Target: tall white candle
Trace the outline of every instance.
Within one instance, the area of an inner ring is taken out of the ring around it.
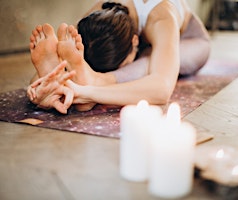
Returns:
[[[193,127],[189,124],[184,122],[180,123],[180,110],[177,104],[172,104],[168,110],[167,117],[168,118],[164,117],[162,121],[161,119],[159,131],[155,130],[151,137],[151,153],[150,168],[149,187],[149,191],[154,195],[165,198],[178,198],[186,195],[190,192],[192,188],[194,167],[194,159],[193,161],[195,142],[195,131]]]
[[[126,106],[121,110],[120,117],[120,127],[121,131],[120,146],[120,172],[122,177],[128,180],[133,181],[144,181],[148,179],[148,144],[151,130],[155,130],[157,125],[154,121],[158,121],[161,116],[162,110],[157,106],[150,106],[147,101],[143,100],[136,105],[132,105]]]

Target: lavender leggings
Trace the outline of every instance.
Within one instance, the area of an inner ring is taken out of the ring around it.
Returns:
[[[210,53],[210,41],[208,33],[201,21],[194,15],[192,15],[188,24],[187,28],[181,36],[180,39],[180,74],[183,75],[188,75],[196,73],[200,68],[202,68],[207,61]]]
[[[198,17],[194,15],[192,15],[186,30],[183,33],[180,38],[180,75],[188,75],[195,74],[198,70],[204,66],[208,59],[210,51],[210,42],[209,35],[207,31],[202,23]],[[142,57],[138,59],[131,64],[127,66],[117,69],[116,71],[110,72],[114,74],[116,78],[118,83],[125,82],[137,79],[142,77],[147,74],[148,66],[149,62],[146,56]]]

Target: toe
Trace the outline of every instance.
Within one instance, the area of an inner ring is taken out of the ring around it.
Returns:
[[[57,32],[58,40],[61,41],[68,39],[67,38],[67,31],[68,25],[64,23],[62,23],[59,27]]]
[[[41,37],[40,34],[37,30],[38,29],[34,29],[32,32],[32,36],[35,38],[33,39],[35,44],[36,43],[40,40]]]
[[[43,28],[42,25],[38,25],[36,28],[36,29],[38,32],[42,32]]]
[[[54,38],[55,34],[53,27],[49,24],[44,24],[42,30],[43,28],[44,35],[45,33],[46,39],[48,37],[52,37],[53,36]]]
[[[81,35],[77,35],[76,38],[76,48],[81,51],[84,51],[84,44],[83,46]]]
[[[38,35],[39,37],[39,32],[35,29],[32,31],[32,35],[36,38]]]
[[[30,42],[29,46],[30,50],[33,50],[35,46],[33,42]]]
[[[76,37],[76,42],[81,42],[82,44],[82,39],[81,35],[78,34]]]
[[[84,47],[82,43],[76,43],[76,48],[80,51],[84,51]]]
[[[31,35],[30,37],[30,41],[33,42],[35,41],[35,39],[34,35]]]
[[[31,35],[30,40],[29,42],[33,44],[37,43],[36,42],[35,38],[36,37],[32,36]]]
[[[43,32],[43,28],[42,25],[38,25],[36,28],[37,33],[38,31],[38,35],[40,38],[44,38],[45,37]]]
[[[36,42],[40,41],[42,38],[45,38],[45,34],[44,36],[42,25],[38,25],[32,32],[32,34],[35,38]]]
[[[71,37],[76,37],[78,34],[78,32],[76,28],[72,25],[70,25],[68,29],[70,34],[73,36]]]

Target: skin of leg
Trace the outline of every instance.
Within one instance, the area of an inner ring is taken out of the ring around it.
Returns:
[[[33,79],[35,81],[40,78],[45,76],[54,70],[54,66],[60,62],[57,54],[61,54],[61,58],[65,58],[70,61],[67,66],[69,71],[76,69],[79,79],[76,79],[78,84],[84,85],[88,84],[92,84],[93,80],[94,72],[85,61],[83,57],[83,46],[81,38],[78,34],[76,29],[72,26],[68,26],[64,24],[61,25],[58,31],[58,34],[60,42],[58,44],[58,40],[55,35],[53,28],[48,24],[42,25],[44,26],[39,25],[34,29],[30,38],[30,46],[32,61],[38,73]],[[28,90],[28,95],[30,99],[35,100],[33,96],[38,96],[37,104],[41,107],[49,107],[49,103],[45,101],[46,98],[48,102],[52,100],[44,95],[42,98],[40,94],[47,94],[52,98],[52,94],[47,93],[45,88],[42,86],[40,91],[38,87],[38,93],[34,90],[30,86]],[[92,103],[91,104],[79,105],[78,108],[81,111],[89,110],[96,104]],[[55,101],[55,95],[53,101],[58,103],[51,106],[55,107],[59,112],[59,107],[56,108],[55,105],[60,105],[60,96],[58,96],[58,102]],[[58,51],[55,50],[58,48]],[[34,94],[31,93],[34,92]]]
[[[32,62],[37,71],[37,73],[30,82],[36,81],[40,79],[45,77],[55,69],[55,67],[59,65],[60,61],[58,56],[57,49],[58,40],[55,34],[54,30],[52,26],[48,24],[38,25],[32,32],[30,39],[30,49]],[[66,93],[67,88],[59,84],[59,88],[51,90],[49,90],[49,87],[42,87],[32,88],[30,84],[27,93],[32,102],[38,104],[39,107],[46,108],[50,108],[50,106],[55,108],[62,113],[66,113],[69,106],[69,99],[73,96],[68,94],[70,93]],[[64,100],[62,100],[62,96],[65,96]],[[58,90],[58,94],[56,96],[55,94]],[[62,75],[63,78],[66,75]],[[50,93],[49,91],[54,91]]]
[[[59,42],[58,43],[58,54],[60,58],[68,61],[67,70],[70,71],[74,70],[76,73],[76,75],[72,80],[76,83],[80,85],[91,85],[95,84],[96,76],[97,73],[93,71],[84,59],[84,47],[82,43],[82,40],[80,35],[78,35],[77,31],[73,26],[69,26],[66,24],[61,24],[59,28],[57,33]],[[91,103],[89,104],[80,104],[76,105],[76,109],[80,111],[86,111],[92,109],[95,105],[95,103]]]
[[[68,61],[67,70],[70,71],[74,70],[76,71],[76,75],[73,81],[79,84],[84,85],[94,84],[94,77],[96,74],[90,67],[84,59],[84,47],[82,43],[82,40],[80,35],[78,35],[77,31],[73,26],[69,26],[66,24],[61,24],[59,28],[57,33],[59,42],[58,43],[58,54],[62,60],[66,60]]]
[[[34,66],[36,68],[37,74],[33,80],[31,81],[33,81],[37,78],[42,77],[46,75],[52,71],[59,63],[59,61],[57,53],[57,46],[58,40],[54,32],[54,31],[53,27],[48,24],[43,24],[45,25],[39,25],[33,30],[31,35],[30,38],[30,46],[29,44],[31,55],[31,59]]]
[[[80,67],[85,69],[85,67],[82,67],[82,61],[80,64],[77,60],[75,63],[75,60],[67,54],[67,51],[64,55],[64,53],[61,53],[62,57],[68,60],[70,64],[69,69],[71,68],[77,70],[75,71],[80,71]],[[185,51],[186,49],[190,49],[194,42],[197,44],[199,42],[201,42],[201,40],[196,40],[200,38],[196,37],[194,37],[192,41],[191,39],[190,41],[184,39],[182,44],[180,45],[182,46],[187,43],[188,44],[184,46],[185,50],[181,50],[181,55],[186,55],[186,53]],[[141,73],[139,76],[137,72],[133,74],[128,79],[128,81],[133,80],[133,75],[135,78],[134,79],[139,78],[147,74],[145,73]],[[195,71],[202,66],[199,63],[198,66],[194,67],[197,69],[193,69],[190,71]],[[202,57],[198,55],[201,52],[198,52],[194,54],[200,58]],[[130,69],[130,72],[133,68],[133,67],[131,68],[125,67],[125,71],[126,70]],[[63,39],[61,40],[65,42],[67,37],[62,37]],[[147,71],[147,66],[143,65],[146,70],[144,70],[144,72]],[[199,58],[198,61],[203,63],[204,61],[204,59],[203,58],[201,62]],[[71,38],[73,36],[73,32],[71,32]],[[182,56],[181,59],[182,62],[184,60]],[[206,53],[205,53],[205,56],[209,55]],[[83,57],[81,53],[81,55],[81,60]],[[135,72],[136,72],[136,69],[134,64]],[[68,32],[70,32],[70,29],[68,29]],[[189,60],[193,60],[189,57],[186,57],[191,59]],[[85,75],[83,72],[81,75],[83,74],[83,76]],[[81,73],[78,73],[78,77],[80,74]],[[67,33],[67,31],[63,31],[66,33]],[[80,83],[80,79],[78,83],[80,84]],[[203,43],[206,44],[206,41]],[[203,46],[206,48],[206,45]],[[207,57],[205,57],[205,58],[206,61]],[[121,80],[118,81],[117,79],[117,82],[121,82],[119,81]],[[204,51],[202,50],[202,52],[206,52]],[[77,54],[75,54],[76,56],[77,58]],[[123,80],[121,81],[122,82],[125,80]],[[59,38],[61,37],[59,36],[58,36]],[[84,71],[85,70],[81,71],[84,72]],[[87,79],[88,78],[84,79],[87,80]],[[66,49],[68,48],[63,48]],[[76,68],[79,67],[78,69]],[[193,72],[188,72],[191,73]],[[66,44],[65,46],[67,46]],[[69,44],[68,46],[70,46]],[[128,74],[130,74],[129,72]],[[70,58],[67,58],[68,57]],[[142,68],[143,70],[143,67]],[[82,81],[82,78],[81,80]],[[83,82],[81,83],[82,84]]]

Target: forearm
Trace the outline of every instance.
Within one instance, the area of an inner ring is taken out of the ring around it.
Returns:
[[[165,104],[168,100],[172,93],[169,88],[172,88],[168,84],[170,82],[163,81],[159,81],[158,76],[156,75],[150,75],[141,79],[129,82],[117,84],[102,86],[101,87],[95,86],[87,86],[76,88],[74,89],[75,93],[75,98],[74,103],[81,103],[96,102],[101,104],[120,105],[135,104],[142,99],[146,100],[151,104]]]
[[[139,79],[147,75],[148,75],[149,63],[149,55],[143,55],[145,56],[141,57],[132,63],[122,67],[114,71],[109,72],[105,73],[94,72],[94,83],[89,85],[100,86],[111,85],[111,84],[128,82],[131,81]]]
[[[145,76],[148,74],[149,58],[148,56],[145,56],[138,59],[132,63],[118,69],[109,73],[113,74],[117,83],[122,83],[130,81],[136,80]]]
[[[114,82],[105,84],[98,85],[84,86],[74,85],[75,96],[74,103],[78,104],[83,103],[87,103],[94,102],[102,104],[119,105],[135,104],[142,99],[146,100],[151,104],[165,104],[169,99],[174,89],[178,75],[177,70],[171,73],[166,70],[161,70],[157,72],[155,71],[150,75],[145,74],[140,78],[134,80],[121,83]],[[114,78],[110,79],[115,81],[115,80],[112,72],[110,73]],[[103,73],[101,77],[105,76]]]

